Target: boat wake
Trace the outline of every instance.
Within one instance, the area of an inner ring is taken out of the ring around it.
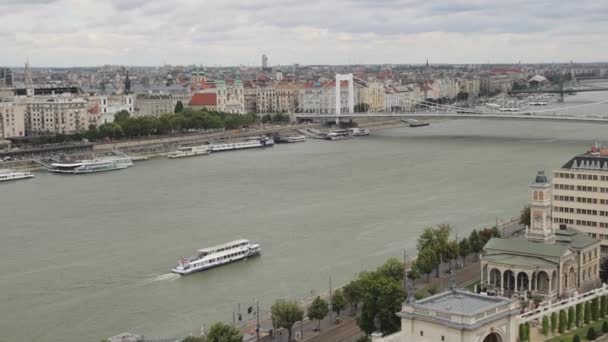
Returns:
[[[181,277],[179,276],[181,275],[172,273],[168,273],[166,274],[161,275],[142,281],[139,285],[141,286],[159,282],[168,281],[173,281]]]

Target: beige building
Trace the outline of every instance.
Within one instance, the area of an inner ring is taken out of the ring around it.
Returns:
[[[599,149],[593,148],[590,152],[574,157],[559,169],[553,172],[552,200],[553,206],[552,220],[554,229],[562,227],[573,227],[592,236],[601,240],[601,253],[608,254],[608,149]]]
[[[137,117],[140,116],[153,116],[158,117],[164,114],[173,114],[178,100],[173,95],[157,94],[138,94],[135,100],[135,106],[133,115]],[[187,102],[182,102],[185,106]]]
[[[515,295],[522,299],[537,295],[550,298],[570,297],[576,292],[581,293],[598,287],[602,284],[599,277],[600,255],[600,241],[565,225],[555,229],[552,222],[551,193],[551,184],[543,172],[539,172],[530,188],[530,215],[531,223],[524,238],[507,239],[503,238],[493,238],[484,247],[481,259],[481,286],[495,292],[499,295],[510,297]]]
[[[25,111],[26,107],[23,103],[9,102],[0,102],[0,138],[7,138],[22,137],[26,135],[25,124]]]
[[[245,113],[256,113],[257,111],[257,90],[256,88],[251,86],[246,86],[248,87],[244,87],[244,103]]]
[[[411,297],[402,304],[402,311],[396,314],[401,318],[401,331],[391,335],[381,337],[379,333],[372,334],[372,342],[505,342],[518,341],[518,322],[517,315],[519,311],[518,303],[502,297],[494,297],[478,294],[456,289],[452,286],[449,290],[418,301]]]
[[[299,92],[300,88],[297,84],[289,83],[281,83],[276,86],[276,96],[277,112],[284,113],[294,112],[298,106]]]
[[[258,114],[277,113],[278,109],[277,96],[277,90],[273,87],[267,86],[256,88],[256,111]]]
[[[50,96],[48,97],[34,97],[28,98],[24,101],[26,108],[26,126],[26,135],[55,134],[70,134],[87,130],[89,122],[88,116],[89,102],[85,99],[72,97]]]
[[[370,82],[365,86],[357,88],[359,95],[359,102],[369,105],[368,112],[381,112],[386,110],[387,97],[385,88],[383,84],[376,82]]]
[[[215,82],[217,98],[217,106],[219,111],[236,114],[245,114],[245,97],[244,88],[242,82],[238,79],[229,83],[222,80]]]

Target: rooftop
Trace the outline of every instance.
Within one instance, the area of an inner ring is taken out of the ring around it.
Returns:
[[[495,251],[513,254],[551,258],[559,258],[567,254],[569,250],[569,246],[561,244],[547,244],[530,241],[524,238],[507,239],[501,238],[493,238],[484,246],[484,252],[491,252]]]
[[[199,93],[194,95],[191,99],[189,103],[190,105],[199,106],[216,106],[217,104],[217,95],[214,93]]]
[[[444,292],[443,292],[419,301],[414,304],[415,307],[420,307],[447,312],[455,314],[466,315],[474,315],[499,306],[511,304],[509,299],[501,297],[496,297],[477,294],[461,290],[449,290]]]
[[[570,160],[562,166],[563,169],[580,170],[587,170],[608,171],[608,148],[602,148],[592,147],[592,149],[586,153],[576,156]]]

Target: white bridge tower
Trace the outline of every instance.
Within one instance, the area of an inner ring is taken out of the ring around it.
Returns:
[[[348,81],[348,114],[354,113],[354,89],[353,74],[336,74],[335,87],[335,103],[336,125],[340,124],[339,123],[339,117],[342,113],[341,98],[341,85],[342,81]]]

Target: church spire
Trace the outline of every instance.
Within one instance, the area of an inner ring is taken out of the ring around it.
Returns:
[[[126,78],[124,84],[124,94],[130,94],[131,92],[131,83],[129,75],[129,73],[127,70],[126,74]]]

